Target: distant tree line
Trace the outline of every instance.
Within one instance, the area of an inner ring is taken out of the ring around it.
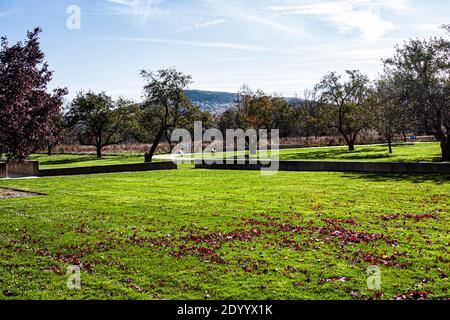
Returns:
[[[260,90],[253,91],[245,85],[240,89],[233,104],[226,110],[219,114],[203,111],[186,97],[185,90],[191,83],[191,77],[171,68],[154,72],[142,70],[141,75],[145,81],[143,102],[138,103],[120,98],[115,101],[105,93],[81,92],[63,109],[62,105],[67,89],[57,89],[52,93],[47,93],[47,85],[52,76],[39,48],[38,36],[40,28],[29,33],[26,40],[9,47],[6,38],[2,38],[0,56],[0,156],[4,155],[7,159],[24,160],[29,154],[46,146],[50,154],[54,145],[63,141],[74,141],[82,145],[90,145],[96,148],[98,157],[102,157],[102,148],[113,144],[137,142],[151,144],[145,155],[145,161],[151,161],[159,143],[164,141],[170,143],[171,131],[178,127],[193,130],[193,121],[202,121],[205,127],[216,127],[224,133],[226,129],[280,129],[280,137],[305,137],[327,135],[339,135],[344,139],[350,151],[354,150],[357,137],[367,130],[376,130],[388,145],[391,153],[394,136],[407,133],[432,135],[441,143],[442,160],[450,162],[450,41],[443,37],[434,37],[426,40],[412,39],[397,47],[393,57],[383,60],[383,74],[373,82],[358,70],[347,70],[343,76],[334,72],[327,73],[311,90],[306,90],[302,99],[287,99],[278,95],[268,94]],[[450,26],[442,27],[450,33]]]
[[[259,91],[253,92],[244,86],[239,93],[237,102],[229,109],[217,117],[215,125],[223,130],[227,128],[280,128],[280,137],[339,134],[345,140],[350,151],[354,149],[356,139],[363,131],[376,130],[388,144],[391,153],[393,137],[398,134],[406,136],[407,133],[433,135],[440,144],[442,153],[442,160],[450,162],[450,41],[442,37],[434,37],[427,40],[413,39],[406,42],[401,46],[397,46],[393,57],[383,60],[384,72],[377,81],[371,81],[358,70],[348,70],[344,77],[334,72],[327,73],[314,88],[305,92],[304,99],[297,102],[291,102],[278,96],[269,95]],[[443,28],[450,34],[450,26],[446,24]]]

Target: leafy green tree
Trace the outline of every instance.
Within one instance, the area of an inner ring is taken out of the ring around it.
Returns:
[[[319,103],[316,90],[305,90],[304,94],[304,98],[295,104],[294,115],[295,122],[294,126],[297,128],[297,132],[308,138],[311,134],[316,138],[326,129],[327,125],[324,120],[321,103]]]
[[[318,93],[318,97],[322,111],[321,115],[329,128],[337,130],[345,140],[350,151],[354,151],[354,145],[358,134],[369,126],[369,119],[367,115],[367,108],[370,95],[370,82],[368,77],[355,70],[351,71],[347,70],[346,73],[348,77],[348,81],[342,81],[341,76],[336,74],[336,72],[332,72],[324,76],[322,80],[316,85],[315,89]]]
[[[442,160],[446,161],[450,161],[450,41],[441,37],[435,37],[427,40],[413,39],[406,42],[401,46],[396,46],[396,52],[394,56],[384,61],[386,75],[394,79],[399,91],[399,96],[404,104],[410,111],[414,113],[417,119],[425,119],[427,123],[431,126],[430,131],[440,143],[442,154]]]
[[[155,72],[142,70],[141,75],[147,82],[144,88],[145,99],[140,114],[139,121],[141,128],[137,135],[140,140],[152,142],[149,152],[145,154],[145,162],[151,162],[157,147],[163,137],[170,140],[171,131],[186,124],[186,119],[190,119],[193,111],[193,107],[186,95],[184,91],[191,82],[191,76],[182,73],[173,68],[159,70]]]
[[[215,116],[215,123],[218,128],[222,133],[225,137],[226,131],[228,129],[237,129],[237,120],[239,115],[238,114],[238,109],[234,106],[232,106],[220,114]]]
[[[392,153],[392,143],[395,136],[397,134],[405,132],[411,127],[411,122],[413,118],[408,111],[404,108],[401,97],[401,92],[399,92],[399,88],[392,79],[386,78],[382,78],[376,82],[372,97],[370,114],[372,118],[371,122],[373,126],[380,134],[388,144],[389,153]]]
[[[270,95],[260,90],[254,92],[245,85],[239,91],[237,100],[233,106],[222,114],[218,121],[219,126],[223,132],[227,128],[237,128],[246,129],[251,128],[256,130],[261,129],[280,129],[280,136],[286,136],[293,131],[294,123],[294,107],[283,97],[275,95]]]
[[[95,145],[98,159],[102,157],[102,150],[105,146],[123,143],[129,135],[129,130],[131,117],[134,113],[134,104],[128,101],[121,99],[115,101],[103,92],[97,94],[90,91],[86,93],[80,92],[72,102],[67,113],[67,122],[75,131],[78,137],[78,140],[81,145]]]

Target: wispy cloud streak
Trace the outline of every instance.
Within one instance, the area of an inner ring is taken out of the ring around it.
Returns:
[[[182,45],[196,47],[212,48],[229,49],[249,51],[258,52],[281,52],[274,48],[266,46],[260,46],[243,44],[226,42],[209,42],[189,41],[174,39],[148,38],[117,37],[103,37],[103,39],[110,41],[132,42],[149,43],[155,43],[173,45]]]
[[[317,2],[301,5],[279,5],[269,6],[265,9],[284,15],[307,15],[314,16],[333,25],[342,33],[347,33],[356,30],[360,33],[362,38],[367,41],[374,41],[379,39],[387,32],[395,28],[395,24],[393,22],[381,17],[381,8],[386,7],[394,8],[397,10],[410,10],[402,1],[389,2],[380,0],[334,0],[336,1]]]
[[[131,15],[139,17],[144,21],[141,22],[146,22],[147,18],[153,15],[164,12],[160,7],[164,0],[107,0],[105,1],[115,6],[111,8],[114,12],[126,15]]]

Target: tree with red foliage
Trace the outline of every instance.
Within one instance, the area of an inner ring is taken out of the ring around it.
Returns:
[[[40,28],[36,28],[33,32],[28,32],[26,41],[9,46],[6,36],[1,38],[0,55],[0,156],[5,155],[7,160],[15,160],[22,161],[26,159],[29,154],[45,147],[56,138],[54,120],[58,115],[63,103],[63,98],[67,93],[67,89],[63,88],[56,89],[51,93],[47,93],[47,85],[51,81],[53,72],[48,70],[48,65],[44,60],[44,54],[40,48],[39,38]]]

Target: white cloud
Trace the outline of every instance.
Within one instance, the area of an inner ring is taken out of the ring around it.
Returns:
[[[263,25],[265,25],[278,31],[292,35],[299,38],[306,38],[307,34],[302,30],[291,26],[285,23],[280,22],[263,15],[259,16],[240,13],[235,14],[235,16],[241,19],[251,21]]]
[[[194,25],[194,28],[198,29],[201,28],[212,26],[225,23],[227,21],[224,19],[220,18],[215,20],[209,21],[202,23],[198,23]]]
[[[226,20],[221,18],[219,19],[217,19],[209,21],[198,23],[196,23],[192,26],[181,28],[176,31],[179,32],[190,30],[201,29],[218,25],[226,23]]]
[[[106,0],[107,2],[111,2],[116,4],[131,5],[137,1],[131,0]]]
[[[403,11],[413,11],[413,9],[409,6],[408,1],[404,0],[380,0],[376,1],[380,6],[396,10]]]
[[[263,46],[258,46],[226,42],[207,42],[193,41],[189,41],[174,39],[150,38],[141,38],[119,37],[105,37],[104,39],[112,41],[134,42],[151,43],[156,43],[174,45],[183,45],[197,47],[219,48],[224,49],[231,49],[248,51],[259,52],[278,52],[277,50],[271,47]]]
[[[210,10],[221,17],[225,17],[230,21],[235,21],[247,23],[251,22],[254,26],[265,27],[269,30],[274,30],[282,34],[291,36],[299,39],[303,39],[309,37],[298,25],[293,25],[283,19],[281,19],[272,13],[262,9],[266,0],[260,1],[255,0],[251,1],[236,1],[228,0],[230,1],[216,0],[205,0],[203,1],[209,5]]]
[[[131,15],[137,16],[142,18],[144,23],[147,18],[158,13],[164,12],[160,7],[163,1],[164,0],[107,0],[105,1],[114,5],[112,9],[118,13],[122,14]]]
[[[272,6],[266,7],[270,11],[285,15],[306,15],[317,16],[318,18],[331,24],[335,27],[342,33],[347,33],[355,30],[360,32],[362,38],[367,41],[374,41],[379,39],[387,32],[395,27],[394,23],[381,17],[381,8],[388,7],[399,10],[407,10],[408,8],[403,1],[398,1],[390,2],[383,0],[334,0],[336,1],[318,2],[302,5]]]

